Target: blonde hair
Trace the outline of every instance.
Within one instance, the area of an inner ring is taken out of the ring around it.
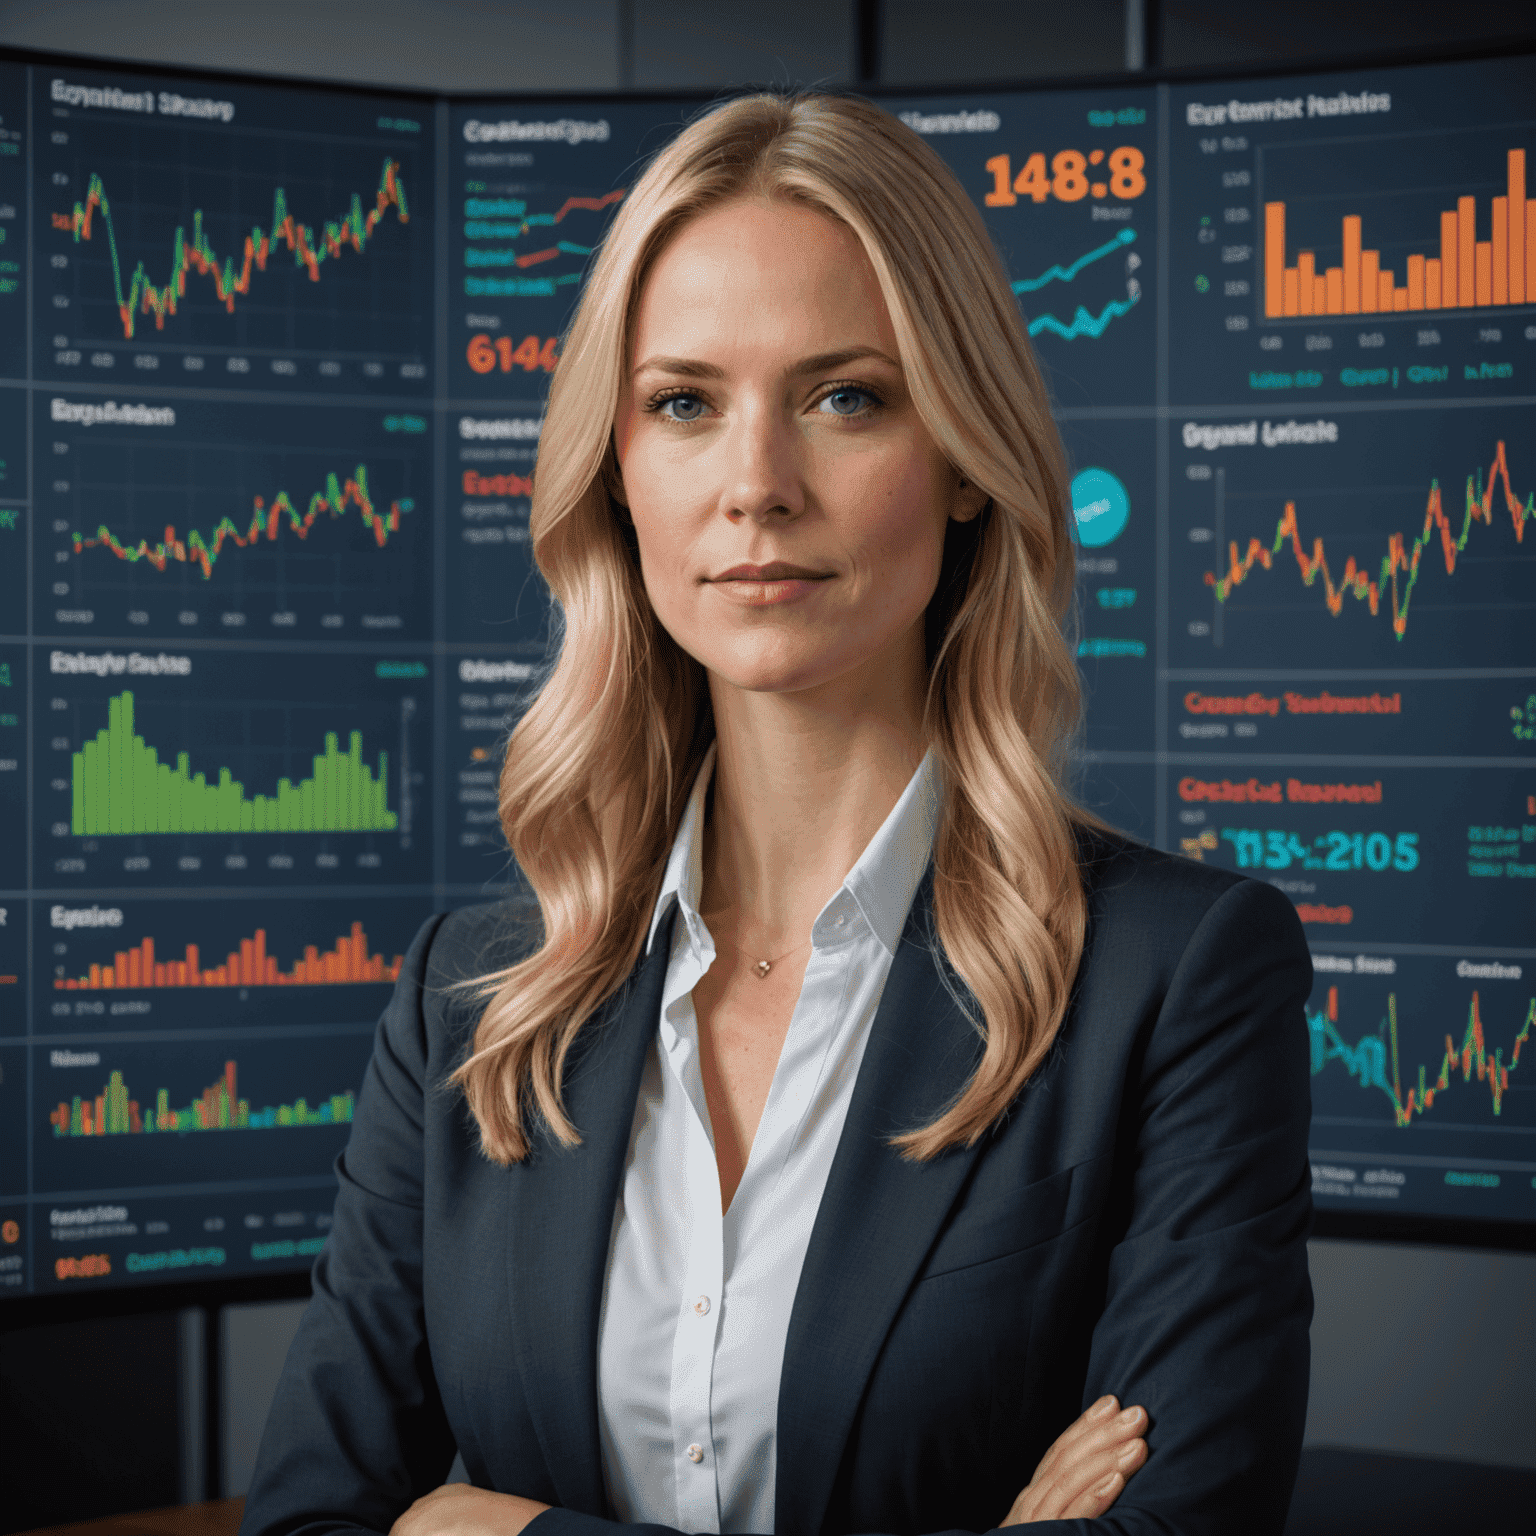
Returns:
[[[623,203],[600,250],[552,381],[535,478],[530,526],[533,555],[555,604],[559,658],[510,737],[500,782],[500,816],[511,850],[541,909],[543,940],[523,959],[474,983],[484,1006],[468,1057],[456,1072],[489,1158],[507,1164],[528,1155],[534,1110],[562,1145],[581,1141],[562,1104],[562,1072],[579,1030],[622,985],[637,962],[682,813],[714,731],[705,672],[660,626],[644,588],[632,537],[612,499],[618,482],[612,432],[635,307],[648,267],[673,232],[706,209],[743,196],[789,198],[841,221],[864,246],[890,312],[910,393],[926,427],[956,470],[991,498],[980,518],[950,525],[939,584],[927,612],[928,678],[923,724],[946,786],[932,858],[939,971],[985,1043],[966,1088],[933,1122],[892,1139],[911,1160],[976,1141],[1008,1107],[1049,1050],[1064,1015],[1083,946],[1086,910],[1073,823],[1088,820],[1066,792],[1068,746],[1081,710],[1077,671],[1064,633],[1075,581],[1063,453],[1017,304],[977,210],[937,153],[892,115],[861,99],[821,94],[739,97],[699,118],[655,158]],[[946,960],[980,1007],[979,1017],[945,975]]]

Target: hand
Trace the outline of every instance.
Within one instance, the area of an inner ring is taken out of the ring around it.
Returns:
[[[1131,1477],[1146,1459],[1147,1447],[1142,1436],[1149,1422],[1144,1410],[1136,1406],[1117,1414],[1118,1400],[1111,1395],[1097,1401],[1058,1437],[1039,1464],[1029,1484],[1019,1493],[1002,1525],[1007,1526],[1064,1518],[1095,1518],[1113,1505]]]
[[[501,1494],[463,1484],[448,1484],[435,1489],[412,1504],[392,1526],[390,1536],[518,1536],[535,1517],[552,1506],[520,1496]]]

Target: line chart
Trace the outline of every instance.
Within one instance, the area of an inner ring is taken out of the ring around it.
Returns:
[[[1493,527],[1496,484],[1502,479],[1504,504],[1518,545],[1523,542],[1526,525],[1536,517],[1536,493],[1528,494],[1523,503],[1511,486],[1504,441],[1499,441],[1486,475],[1480,471],[1467,477],[1460,533],[1454,531],[1438,480],[1431,480],[1422,527],[1411,543],[1401,531],[1390,534],[1375,575],[1352,554],[1347,557],[1341,577],[1335,582],[1326,557],[1323,537],[1315,536],[1309,554],[1303,546],[1295,501],[1288,501],[1269,546],[1253,536],[1244,552],[1235,540],[1228,545],[1226,575],[1207,570],[1203,579],[1223,605],[1237,588],[1249,579],[1256,565],[1268,572],[1288,540],[1304,585],[1310,588],[1322,576],[1324,607],[1333,618],[1341,615],[1346,595],[1366,604],[1372,617],[1380,612],[1383,591],[1391,593],[1391,630],[1399,642],[1406,635],[1410,604],[1426,550],[1438,540],[1447,576],[1454,576],[1474,522]]]
[[[1071,281],[1083,270],[1094,263],[1121,250],[1136,240],[1135,229],[1127,227],[1122,229],[1110,240],[1083,255],[1067,266],[1053,265],[1035,278],[1014,280],[1010,285],[1015,295],[1037,291],[1052,281]]]
[[[175,562],[197,567],[205,580],[211,578],[214,566],[227,542],[245,550],[264,540],[276,544],[284,531],[303,540],[324,513],[332,522],[339,520],[350,505],[356,508],[376,547],[383,550],[391,534],[399,532],[403,515],[415,509],[413,498],[396,499],[384,513],[377,509],[369,491],[366,465],[360,464],[343,480],[329,472],[324,490],[312,493],[306,511],[301,515],[285,491],[279,491],[269,504],[263,496],[254,497],[251,517],[244,531],[226,515],[207,536],[194,529],[183,539],[172,524],[166,524],[162,538],[152,545],[147,539],[124,543],[103,524],[91,538],[77,532],[72,535],[74,552],[103,547],[130,565],[143,561],[163,573]]]
[[[188,270],[212,279],[217,298],[233,315],[236,297],[250,294],[253,269],[264,272],[278,243],[287,244],[295,267],[306,268],[311,281],[318,282],[322,263],[340,256],[347,246],[362,255],[387,211],[393,207],[401,225],[410,222],[399,162],[385,158],[373,207],[364,214],[361,196],[354,191],[347,211],[322,225],[320,236],[290,213],[284,188],[276,187],[269,228],[254,227],[246,237],[239,267],[233,258],[219,258],[203,227],[203,210],[194,210],[191,240],[179,223],[173,236],[171,274],[165,285],[156,285],[141,260],[134,269],[125,295],[120,255],[108,197],[101,176],[91,173],[85,202],[76,202],[72,212],[52,214],[53,229],[71,234],[76,245],[93,239],[95,211],[100,210],[112,265],[115,297],[125,339],[133,339],[137,317],[152,313],[157,330],[163,330],[166,316],[176,314],[179,300],[185,297]]]
[[[574,211],[600,213],[621,201],[628,189],[618,188],[599,196],[569,195],[555,212],[529,213],[525,198],[472,196],[465,200],[464,237],[466,241],[516,241],[536,230],[559,226]],[[489,246],[467,243],[463,253],[466,269],[514,269],[520,273],[566,255],[586,259],[596,247],[569,240],[559,240],[533,251],[516,251],[511,245]],[[468,296],[553,297],[559,288],[578,285],[584,273],[579,269],[556,276],[519,277],[471,276],[465,278],[465,291]]]
[[[1530,1000],[1522,1024],[1514,1038],[1507,1064],[1501,1046],[1489,1054],[1478,991],[1472,993],[1462,1043],[1457,1047],[1450,1032],[1445,1035],[1441,1062],[1433,1081],[1422,1062],[1406,1095],[1402,1091],[1399,1053],[1397,996],[1388,994],[1387,1014],[1374,1033],[1364,1035],[1351,1046],[1339,1031],[1339,1000],[1337,987],[1330,987],[1324,1009],[1306,1011],[1313,1077],[1322,1073],[1331,1062],[1338,1061],[1361,1088],[1382,1092],[1392,1103],[1395,1127],[1406,1129],[1434,1105],[1438,1097],[1453,1088],[1453,1074],[1459,1072],[1461,1084],[1486,1083],[1494,1117],[1500,1116],[1512,1074],[1536,1023],[1536,996]]]
[[[1139,294],[1133,294],[1124,300],[1112,300],[1095,316],[1083,306],[1078,306],[1071,322],[1063,322],[1054,315],[1048,313],[1035,317],[1028,322],[1028,333],[1032,338],[1046,331],[1068,341],[1080,336],[1100,337],[1113,320],[1129,313],[1139,301]]]

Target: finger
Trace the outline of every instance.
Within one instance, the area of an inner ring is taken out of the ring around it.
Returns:
[[[1056,1518],[1095,1518],[1111,1507],[1125,1487],[1125,1480],[1117,1471],[1102,1479],[1090,1489],[1077,1496]]]
[[[1070,1484],[1074,1492],[1085,1486],[1095,1473],[1082,1470],[1103,1460],[1106,1468],[1114,1466],[1114,1455],[1130,1441],[1139,1437],[1147,1425],[1146,1411],[1138,1405],[1130,1407],[1107,1419],[1102,1418],[1087,1426],[1073,1426],[1058,1439],[1037,1471],[1036,1477]]]
[[[1039,1490],[1039,1510],[1050,1509],[1049,1516],[1037,1512],[1036,1518],[1063,1518],[1078,1502],[1111,1477],[1120,1477],[1122,1486],[1146,1460],[1147,1448],[1144,1440],[1136,1439],[1126,1444],[1108,1447],[1092,1457],[1076,1462],[1065,1468],[1047,1486]]]
[[[1112,1422],[1119,1407],[1118,1399],[1111,1395],[1105,1395],[1091,1405],[1054,1441],[1037,1467],[1033,1481],[1049,1475],[1071,1451],[1081,1437]]]

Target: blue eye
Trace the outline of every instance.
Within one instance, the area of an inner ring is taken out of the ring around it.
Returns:
[[[832,414],[847,417],[858,415],[875,402],[873,397],[867,391],[851,388],[843,388],[832,391],[817,404]]]
[[[673,420],[682,421],[691,421],[697,419],[705,408],[704,402],[698,397],[690,395],[675,395],[661,402],[661,410]]]

